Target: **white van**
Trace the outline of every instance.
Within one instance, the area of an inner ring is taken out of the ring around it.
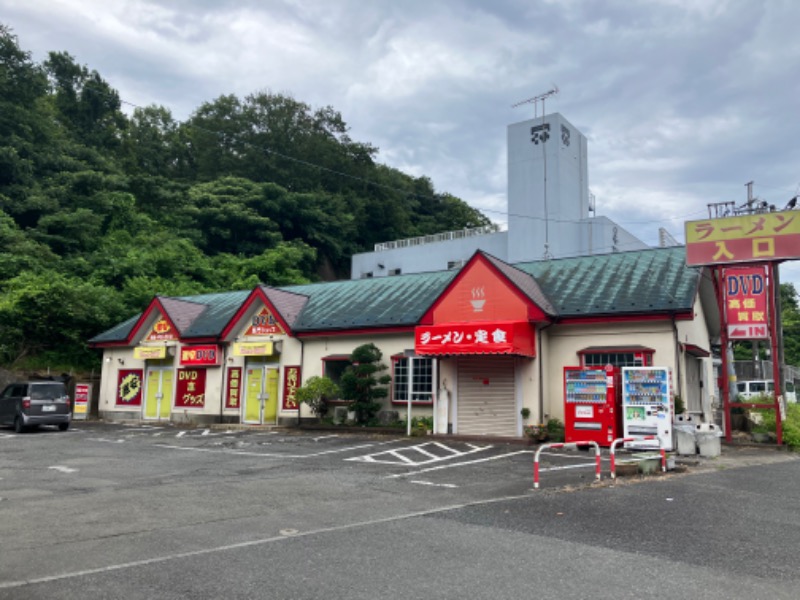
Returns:
[[[773,380],[754,380],[750,381],[737,381],[737,394],[739,401],[744,401],[749,400],[756,396],[765,395],[771,396],[774,391],[774,385]],[[783,394],[787,402],[792,403],[797,403],[796,391],[794,383],[786,380]]]

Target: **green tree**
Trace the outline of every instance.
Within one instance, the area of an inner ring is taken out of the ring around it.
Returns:
[[[339,388],[330,378],[326,377],[313,376],[302,386],[297,388],[295,396],[297,401],[308,405],[313,413],[318,417],[322,417],[326,415],[328,411],[328,400],[339,397]]]
[[[369,343],[357,347],[350,356],[351,365],[347,367],[340,380],[340,388],[342,395],[342,399],[351,401],[349,408],[356,413],[356,421],[361,424],[369,423],[381,408],[381,403],[377,401],[388,396],[387,386],[391,380],[390,375],[380,375],[380,372],[386,370],[387,366],[381,362],[382,354],[375,344]]]

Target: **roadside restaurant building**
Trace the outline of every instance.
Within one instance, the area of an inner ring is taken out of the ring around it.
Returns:
[[[327,375],[336,381],[347,366],[354,348],[372,342],[380,349],[392,379],[384,409],[398,411],[402,418],[410,402],[414,416],[434,416],[434,433],[520,437],[523,433],[522,408],[530,410],[529,424],[564,417],[564,366],[669,366],[674,393],[682,396],[689,411],[701,413],[704,406],[717,404],[710,349],[719,336],[717,309],[712,283],[701,268],[687,267],[683,246],[513,264],[478,250],[461,269],[281,287],[260,286],[252,290],[184,297],[155,297],[146,310],[89,341],[104,354],[98,414],[104,419],[186,423],[290,424],[314,416],[294,399],[295,390],[311,377]]]

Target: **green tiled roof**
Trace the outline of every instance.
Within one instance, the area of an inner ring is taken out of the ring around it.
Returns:
[[[527,282],[513,272],[515,284],[524,284],[522,289],[540,303],[549,302],[546,312],[557,318],[569,317],[600,316],[685,311],[692,309],[699,283],[700,269],[686,266],[685,247],[675,247],[515,264],[515,269],[532,276],[534,280]],[[289,286],[276,289],[309,298],[292,323],[292,330],[298,333],[321,332],[368,328],[406,327],[415,325],[456,275],[456,270]],[[177,298],[208,306],[183,333],[184,338],[218,336],[252,291],[235,291]],[[125,340],[138,319],[138,315],[91,339],[91,343],[105,343]],[[501,269],[508,277],[510,269]]]
[[[700,269],[686,266],[685,247],[655,248],[656,249],[515,264],[517,268],[531,274],[554,305],[559,317],[617,315],[629,313],[684,311],[692,308],[699,283]]]
[[[309,300],[294,325],[294,331],[303,332],[322,330],[336,330],[371,327],[414,326],[458,272],[456,271],[435,272],[366,279],[350,280],[281,288],[288,291],[309,296]]]

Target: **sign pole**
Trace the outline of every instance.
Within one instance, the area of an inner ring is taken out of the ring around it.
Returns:
[[[729,444],[732,440],[732,431],[730,397],[730,384],[728,372],[728,341],[727,322],[725,308],[723,286],[725,285],[722,267],[717,266],[711,268],[711,273],[718,305],[720,322],[721,366],[724,384],[722,388],[725,438]]]
[[[771,354],[773,369],[773,379],[774,389],[773,393],[775,406],[776,433],[777,443],[779,446],[783,444],[782,427],[782,423],[781,419],[782,415],[779,398],[782,392],[781,371],[780,358],[778,350],[778,337],[781,333],[778,328],[780,305],[778,274],[778,262],[771,263],[768,292],[771,311],[770,325],[771,329]]]

